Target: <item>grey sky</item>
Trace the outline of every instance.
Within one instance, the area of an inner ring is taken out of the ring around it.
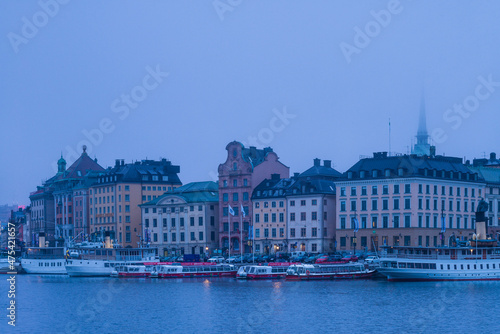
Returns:
[[[0,80],[1,132],[0,203],[29,204],[29,192],[54,173],[53,165],[62,152],[70,165],[74,159],[67,149],[82,151],[77,145],[88,138],[82,133],[102,126],[108,133],[95,137],[90,149],[104,168],[114,163],[114,159],[136,160],[166,158],[181,166],[180,178],[184,183],[212,179],[219,164],[225,160],[225,145],[234,139],[250,144],[249,138],[257,136],[258,147],[271,146],[293,173],[311,167],[313,158],[331,159],[339,171],[343,172],[357,161],[359,156],[388,150],[388,118],[392,120],[392,151],[406,153],[416,134],[421,91],[425,90],[429,132],[441,127],[437,152],[471,159],[498,149],[499,131],[500,84],[480,87],[482,80],[500,82],[500,22],[500,2],[496,1],[384,1],[236,1],[220,0],[226,7],[215,8],[212,1],[73,1],[46,9],[52,16],[43,14],[39,1],[4,1],[0,3]],[[469,103],[470,116],[459,116],[445,111],[461,103]],[[295,116],[284,127],[272,117],[284,110]],[[357,27],[371,29],[369,40],[355,39]],[[142,100],[127,106],[121,95],[133,93]],[[358,49],[347,58],[341,48],[347,44]],[[170,74],[157,76],[157,81],[146,76],[157,69]],[[36,33],[25,27],[26,23],[40,25]],[[393,9],[390,19],[379,11]],[[375,23],[375,17],[374,10],[383,24]]]

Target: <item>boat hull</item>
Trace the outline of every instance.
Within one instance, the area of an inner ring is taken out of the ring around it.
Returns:
[[[408,270],[393,268],[379,268],[379,272],[390,281],[467,281],[490,280],[500,280],[500,270],[494,271],[486,270],[469,273],[464,273],[463,271],[441,270],[434,270],[431,272],[423,270],[418,271],[416,270]]]
[[[364,273],[360,273],[338,274],[339,273],[331,274],[312,274],[306,275],[308,274],[302,275],[286,275],[286,279],[291,281],[314,280],[335,280],[358,279],[368,279],[373,277],[375,271],[372,271]]]
[[[62,275],[67,274],[65,266],[67,260],[63,259],[21,259],[21,265],[24,270],[27,274],[58,274]]]
[[[255,274],[247,274],[247,279],[252,279],[256,280],[261,279],[281,279],[285,278],[286,274],[285,273],[281,273],[279,274],[261,274],[263,275]]]
[[[187,278],[208,277],[236,277],[236,271],[232,271],[228,272],[209,272],[203,273],[205,272],[195,273],[160,273],[157,275],[161,278]]]

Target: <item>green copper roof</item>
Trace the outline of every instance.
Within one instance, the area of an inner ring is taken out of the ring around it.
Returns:
[[[162,204],[167,198],[174,197],[180,197],[184,199],[187,203],[192,203],[211,202],[218,203],[218,187],[216,183],[211,181],[205,182],[192,182],[168,192],[161,196],[149,202],[145,203],[139,206],[152,206]],[[167,205],[167,202],[163,203]]]

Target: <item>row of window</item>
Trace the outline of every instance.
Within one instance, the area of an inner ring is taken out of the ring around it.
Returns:
[[[198,235],[198,240],[194,237],[196,236],[195,232],[190,232],[190,241],[204,241],[204,232],[199,232]],[[177,233],[173,232],[175,233],[171,233],[170,242],[177,242]],[[179,235],[180,242],[184,242],[186,241],[185,234],[184,232],[180,232]],[[163,242],[169,242],[169,233],[163,233]],[[156,233],[152,233],[152,242],[158,242],[158,234]],[[216,232],[212,231],[210,237],[211,237],[211,241],[215,241],[215,233]]]
[[[278,229],[274,228],[268,229],[270,228],[263,228],[263,234],[261,237],[261,229],[256,227],[255,232],[255,238],[267,238],[269,237],[274,238],[278,237],[283,238],[285,237],[285,231],[283,227]],[[318,237],[318,228],[314,227],[310,229],[310,237]],[[308,237],[306,228],[300,228],[300,237]],[[295,228],[290,228],[290,238],[294,238],[297,237]],[[323,231],[324,236],[328,235],[327,234],[327,228],[324,228]],[[271,235],[269,235],[269,230],[271,230]],[[276,233],[279,232],[279,234]]]
[[[282,208],[284,207],[284,201],[271,201],[271,206],[272,208],[276,208],[278,202],[279,207]],[[267,208],[269,207],[269,203],[268,201],[264,201],[263,204],[263,208]],[[255,202],[255,208],[260,208],[260,202]]]
[[[158,209],[154,207],[153,208],[144,208],[144,213],[149,213],[151,209],[151,212],[154,213],[160,212],[164,213],[187,212],[183,206],[179,206],[181,207],[168,207],[158,208]],[[203,205],[198,205],[196,210],[200,212],[203,211]],[[194,212],[195,210],[195,206],[189,206],[189,210],[190,212]],[[214,205],[210,205],[210,210],[214,210]]]
[[[428,228],[441,228],[443,223],[441,217],[441,221],[438,215],[432,216],[432,225],[431,223],[431,215],[418,215],[418,227],[421,228],[425,227]],[[356,221],[355,217],[351,217],[349,229],[362,228],[360,229],[371,228],[378,228],[378,217],[375,216],[371,217],[371,222],[368,222],[368,217],[362,215],[360,223],[358,222],[359,226],[356,226]],[[469,217],[466,216],[462,217],[456,216],[458,217],[449,216],[448,218],[444,218],[447,223],[447,228],[461,228],[468,229],[469,227]],[[390,216],[382,216],[382,228],[398,228],[403,226],[400,226],[400,215],[393,215],[391,224],[389,221]],[[404,215],[404,226],[406,228],[414,227],[411,222],[411,215]],[[340,229],[346,229],[346,217],[340,217]],[[470,227],[473,230],[475,222],[475,217],[470,217],[471,226]]]
[[[184,217],[180,217],[179,220],[179,224],[180,228],[185,226],[185,222]],[[150,227],[150,221],[149,217],[144,219],[144,224],[146,228]],[[157,218],[153,218],[152,221],[152,227],[158,227],[158,222]],[[195,226],[195,217],[189,217],[190,226]],[[211,226],[215,226],[215,218],[214,216],[210,216],[210,224]],[[176,227],[176,218],[171,218],[171,227],[174,228]],[[167,218],[163,218],[163,227],[166,228],[168,227],[168,222]],[[198,226],[203,226],[203,217],[198,217]]]
[[[456,200],[456,206],[454,206],[455,201],[451,200],[448,201],[448,206],[446,209],[446,201],[442,198],[440,210],[456,211],[458,212],[462,211],[461,200]],[[392,210],[400,210],[400,198],[393,198],[393,203]],[[411,198],[404,198],[404,210],[411,210]],[[379,200],[374,198],[371,202],[371,210],[375,211],[379,210],[378,206]],[[382,210],[389,210],[389,199],[382,199]],[[357,200],[350,200],[350,211],[357,211]],[[367,204],[368,204],[367,200],[361,200],[361,204],[360,211],[368,211]],[[424,201],[421,197],[418,200],[418,210],[424,210]],[[425,210],[431,210],[431,199],[425,199]],[[340,201],[340,212],[346,212],[346,201]],[[469,202],[464,200],[463,205],[463,212],[469,212]],[[436,211],[439,210],[438,205],[438,199],[433,199],[433,207],[432,209]],[[475,201],[471,201],[471,212],[475,212]]]
[[[235,192],[236,193],[232,193],[232,200],[235,202],[239,201],[239,193]],[[249,193],[247,192],[243,192],[243,201],[248,201],[249,199]],[[228,202],[229,200],[229,194],[227,193],[223,193],[223,202]]]
[[[142,186],[142,190],[144,191],[148,190],[146,191],[167,191],[167,188],[169,192],[170,191],[172,190],[172,187],[168,186],[170,187],[162,186],[164,187],[158,186]]]
[[[232,182],[232,186],[234,187],[238,187],[238,181],[237,179],[233,179]],[[247,179],[243,179],[243,183],[242,186],[247,187],[248,185],[248,181]],[[228,187],[228,182],[227,180],[223,180],[223,187]],[[236,167],[236,162],[235,165]],[[236,170],[235,168],[234,170]]]
[[[460,197],[463,188],[464,197],[468,197],[469,193],[469,188],[465,188],[449,186],[448,189],[448,195],[451,196],[456,196]],[[400,184],[393,184],[393,194],[400,194]],[[411,194],[411,184],[404,184],[404,194]],[[389,195],[389,185],[382,185],[382,195]],[[378,190],[379,186],[371,186],[371,195],[378,195]],[[353,186],[354,187],[350,187],[350,196],[357,196],[357,187]],[[361,196],[367,196],[367,186],[361,186]],[[424,191],[424,184],[418,184],[418,193],[423,195]],[[346,187],[340,187],[340,197],[346,196]],[[439,185],[433,185],[433,194],[438,196]],[[425,194],[431,194],[431,185],[425,185]],[[441,195],[446,195],[447,186],[441,186]],[[475,188],[471,188],[471,197],[475,197]],[[478,188],[479,196],[481,196],[481,189]]]

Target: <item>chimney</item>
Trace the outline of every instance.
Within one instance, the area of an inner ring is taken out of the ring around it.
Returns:
[[[120,159],[116,159],[115,162],[115,167],[118,167],[120,164]]]
[[[490,152],[490,161],[496,161],[496,153],[492,152],[491,154]]]
[[[280,174],[271,174],[271,180],[280,180]]]
[[[324,167],[331,168],[331,160],[324,160]]]
[[[121,166],[124,166],[124,159],[122,159],[121,162]]]
[[[295,172],[293,176],[295,178],[299,177],[300,173],[296,172]]]
[[[435,157],[436,153],[436,148],[435,146],[431,146],[430,149],[430,155],[431,157]]]
[[[314,165],[315,167],[319,167],[320,165],[321,160],[317,158],[312,161],[314,161]]]

